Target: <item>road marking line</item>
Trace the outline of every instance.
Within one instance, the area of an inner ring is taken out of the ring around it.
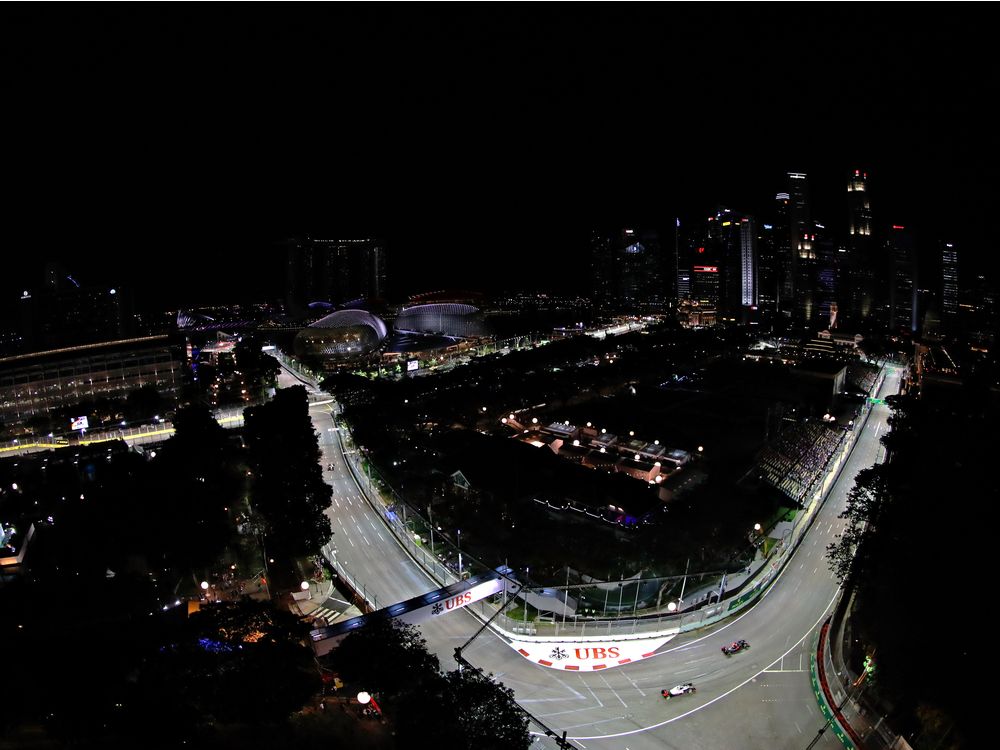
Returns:
[[[621,703],[623,707],[628,708],[627,704],[624,701],[617,692],[610,684],[604,676],[605,675],[601,674],[600,678],[612,693]]]
[[[632,678],[628,674],[626,670],[620,670],[620,674],[628,680],[641,696],[645,697],[646,693],[641,689],[638,686]]]

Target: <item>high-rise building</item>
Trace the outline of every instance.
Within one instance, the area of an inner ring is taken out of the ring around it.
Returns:
[[[887,321],[890,331],[917,332],[916,279],[916,263],[912,234],[903,225],[893,225],[888,233],[885,245],[886,255],[890,265],[890,278]]]
[[[794,298],[794,258],[789,216],[790,195],[786,192],[778,192],[775,197],[775,207],[773,224],[775,240],[775,251],[778,260],[779,284],[779,309],[789,315]]]
[[[704,226],[694,222],[681,222],[677,219],[676,226],[676,280],[677,296],[679,301],[693,299],[693,267],[697,264],[703,264],[705,259],[701,256],[705,254],[705,231]]]
[[[758,260],[757,267],[758,289],[758,306],[764,314],[771,316],[777,314],[779,302],[781,298],[781,259],[780,250],[782,246],[781,240],[774,224],[762,223],[758,227],[757,242]],[[781,238],[787,241],[787,233]]]
[[[661,310],[667,306],[671,286],[665,279],[667,269],[658,231],[636,228],[625,228],[615,232],[593,231],[591,237],[591,266],[595,299],[598,305],[611,309],[637,311]]]
[[[752,217],[721,207],[706,221],[706,245],[709,249],[708,256],[718,268],[719,292],[719,308],[725,315],[743,317],[742,312],[757,306],[757,240],[755,223]]]
[[[792,296],[796,301],[797,317],[802,318],[804,313],[807,320],[812,307],[811,292],[813,284],[815,254],[810,237],[813,233],[809,201],[808,178],[805,173],[788,172],[788,211],[789,233],[792,254],[791,261]],[[803,300],[803,292],[810,298]]]
[[[359,299],[378,299],[386,295],[386,253],[382,242],[376,239],[325,239],[308,237],[283,242],[286,254],[286,304],[293,313],[303,313],[312,302],[324,302],[336,305]]]
[[[884,275],[884,264],[879,262],[873,227],[867,172],[855,169],[848,179],[847,187],[848,205],[848,230],[847,259],[849,290],[846,301],[848,305],[848,316],[856,326],[873,318],[878,307],[878,289],[888,286]]]
[[[954,331],[959,311],[959,268],[958,249],[954,243],[941,241],[939,245],[941,258],[942,280],[942,291],[941,302],[942,321],[946,330]]]

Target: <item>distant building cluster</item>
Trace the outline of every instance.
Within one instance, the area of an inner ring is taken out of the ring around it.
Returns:
[[[833,223],[819,220],[811,207],[809,175],[790,171],[764,217],[721,206],[697,219],[676,219],[669,233],[640,228],[592,232],[590,250],[591,288],[596,304],[621,311],[676,309],[682,326],[701,327],[724,323],[769,324],[778,321],[816,329],[935,335],[969,333],[974,337],[990,337],[997,324],[995,292],[984,277],[965,271],[961,251],[954,241],[941,240],[919,254],[913,231],[899,223],[879,222],[871,204],[868,173],[854,169],[847,178],[844,219]]]
[[[386,255],[384,244],[378,239],[366,238],[338,239],[308,236],[285,241],[284,246],[286,270],[285,279],[285,308],[293,315],[305,314],[314,303],[336,307],[354,301],[380,299],[386,296]]]

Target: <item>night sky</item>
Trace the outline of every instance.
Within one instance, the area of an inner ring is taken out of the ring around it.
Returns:
[[[0,9],[3,156],[3,293],[35,280],[46,257],[64,260],[83,280],[131,282],[151,305],[226,299],[275,293],[275,240],[295,233],[381,235],[389,240],[392,283],[397,294],[442,286],[577,289],[590,225],[670,224],[674,215],[697,215],[719,203],[762,215],[790,169],[810,173],[815,217],[840,230],[846,222],[845,178],[849,168],[869,171],[876,223],[912,224],[925,243],[943,235],[958,241],[983,268],[996,264],[997,147],[992,109],[998,93],[995,33],[973,7],[907,5],[771,6],[396,6],[26,6]]]

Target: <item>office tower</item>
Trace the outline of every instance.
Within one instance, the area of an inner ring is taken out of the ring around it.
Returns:
[[[338,305],[361,299],[378,299],[386,294],[386,255],[383,243],[376,239],[325,239],[306,236],[282,242],[286,256],[286,305],[293,314],[303,314],[312,302],[323,302]]]
[[[757,235],[757,243],[758,261],[757,265],[758,293],[758,306],[762,312],[768,315],[777,315],[779,302],[781,298],[781,261],[780,248],[783,246],[779,238],[779,234],[774,224],[761,223]],[[783,239],[787,240],[787,233]]]
[[[789,219],[789,211],[790,195],[786,192],[778,192],[775,197],[775,205],[773,225],[774,240],[778,271],[778,309],[787,315],[791,315],[791,306],[794,301],[794,279],[793,270],[794,266]]]
[[[670,284],[665,279],[667,269],[658,231],[636,228],[626,228],[615,232],[592,231],[591,242],[591,264],[595,301],[599,306],[622,311],[658,311],[664,309],[668,303]]]
[[[710,255],[718,269],[720,310],[731,316],[740,316],[744,309],[757,306],[756,237],[755,223],[752,217],[721,206],[706,224],[706,237]]]
[[[812,291],[814,306],[812,317],[807,322],[820,328],[834,329],[841,327],[840,311],[844,289],[846,247],[835,242],[826,232],[826,226],[814,221],[814,232],[812,243],[816,259],[815,264],[814,287]]]
[[[610,305],[614,296],[614,286],[613,277],[615,270],[615,242],[613,233],[595,230],[590,233],[590,263],[591,291],[595,306],[601,308]]]
[[[848,315],[855,325],[868,320],[874,315],[877,299],[877,289],[887,284],[881,271],[885,264],[879,264],[873,228],[867,173],[854,169],[847,182],[848,213],[847,276],[849,280],[849,293],[846,297]]]
[[[815,259],[809,236],[812,230],[808,191],[808,179],[805,173],[789,172],[788,177],[789,196],[788,207],[789,234],[792,253],[792,295],[796,296],[804,281],[808,287],[811,274],[810,264],[801,262]],[[801,305],[797,306],[801,313]]]
[[[684,300],[693,299],[694,290],[693,283],[693,267],[697,264],[704,264],[705,242],[705,229],[703,224],[688,221],[681,224],[678,219],[676,231],[677,253],[676,264],[677,268],[676,277],[678,300]]]
[[[916,282],[915,276],[916,266],[912,234],[900,225],[893,225],[887,235],[885,246],[885,256],[890,268],[888,298],[887,322],[889,330],[896,332],[916,332],[917,328]]]
[[[942,301],[941,305],[942,321],[945,329],[950,332],[954,332],[959,310],[959,283],[958,250],[954,243],[940,241],[939,246],[941,259],[942,279]]]

